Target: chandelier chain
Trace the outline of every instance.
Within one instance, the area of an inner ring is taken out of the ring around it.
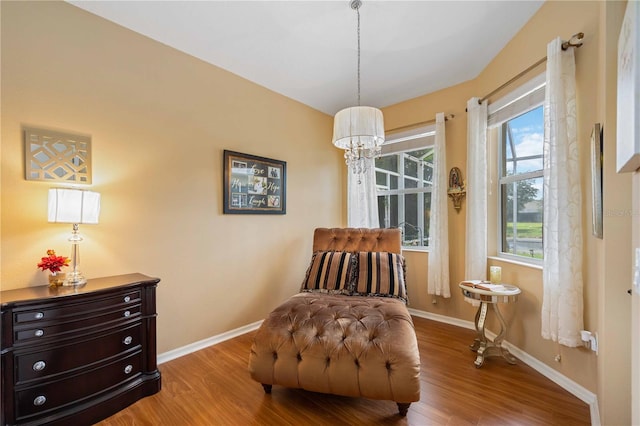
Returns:
[[[358,106],[362,105],[361,104],[361,84],[360,67],[361,58],[360,35],[360,18],[359,7],[356,8],[357,16],[357,86]]]

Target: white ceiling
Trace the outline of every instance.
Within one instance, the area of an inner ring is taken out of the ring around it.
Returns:
[[[72,4],[177,49],[329,114],[357,103],[357,16],[347,0],[331,1],[72,1]],[[543,0],[527,1],[382,1],[364,0],[361,9],[361,104],[370,106],[383,107],[454,85],[476,77],[481,71],[542,5]]]

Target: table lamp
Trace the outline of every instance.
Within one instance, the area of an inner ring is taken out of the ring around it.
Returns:
[[[48,201],[48,221],[55,223],[69,223],[73,224],[73,229],[72,234],[69,239],[72,245],[71,260],[72,272],[67,273],[63,285],[68,286],[75,286],[85,284],[87,280],[82,274],[79,269],[80,258],[79,257],[79,244],[83,239],[79,232],[79,224],[97,224],[100,211],[100,194],[92,191],[76,189],[53,188],[49,190]]]

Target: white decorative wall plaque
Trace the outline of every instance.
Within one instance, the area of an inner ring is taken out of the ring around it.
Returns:
[[[42,129],[32,128],[24,128],[25,142],[25,176],[27,180],[32,180],[74,184],[92,184],[91,167],[91,138],[87,136],[70,134]]]

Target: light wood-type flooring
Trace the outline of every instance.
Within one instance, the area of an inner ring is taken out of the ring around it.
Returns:
[[[421,358],[421,400],[411,404],[406,418],[399,417],[396,403],[320,394],[275,386],[271,395],[265,394],[261,385],[250,378],[246,367],[254,331],[160,365],[162,376],[162,390],[158,394],[145,398],[102,422],[100,426],[135,425],[419,425],[491,425],[590,425],[589,406],[518,360],[517,365],[510,365],[501,358],[490,357],[479,370],[474,365],[475,354],[468,348],[475,335],[474,331],[421,318],[414,317]]]

